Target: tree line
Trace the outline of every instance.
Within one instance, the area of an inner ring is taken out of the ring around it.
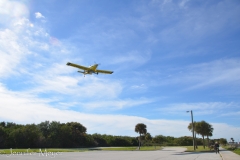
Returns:
[[[212,145],[216,142],[221,143],[219,144],[225,145],[227,144],[227,140],[225,138],[215,139],[210,139],[209,136],[210,138],[213,134],[213,131],[214,129],[211,124],[208,123],[204,121],[199,121],[201,122],[195,122],[192,124],[191,122],[188,126],[188,128],[192,133],[194,127],[194,143],[193,142],[193,137],[189,137],[187,136],[176,138],[169,136],[164,136],[160,135],[156,136],[153,138],[151,137],[150,133],[147,132],[147,127],[146,125],[142,123],[138,123],[135,127],[135,132],[139,133],[139,138],[138,136],[139,144],[139,151],[142,141],[148,142],[144,145],[149,144],[155,144],[153,143],[160,144],[166,146],[189,146],[194,144],[195,146],[197,149],[197,145],[203,145],[204,149],[206,144],[205,142],[207,141],[207,145],[209,148],[211,144]],[[196,137],[196,133],[197,134],[202,136],[202,141],[201,139]],[[206,140],[205,139],[205,135],[207,138],[207,140]]]
[[[47,121],[37,124],[28,124],[24,125],[18,124],[11,122],[0,122],[0,148],[69,148],[92,147],[96,147],[119,146],[139,146],[139,137],[123,136],[118,136],[102,134],[87,134],[87,128],[78,122],[74,122],[62,123],[55,121]],[[151,134],[146,132],[145,134],[140,135],[141,145],[164,145],[185,146],[192,145],[192,136],[186,136],[177,138],[169,136],[158,135],[154,137],[151,136]],[[201,139],[197,139],[199,146],[202,142]]]

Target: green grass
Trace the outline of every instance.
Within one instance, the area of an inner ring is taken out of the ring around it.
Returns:
[[[233,152],[239,155],[240,155],[240,148],[233,150]]]
[[[0,150],[0,154],[11,154],[11,152],[14,153],[19,154],[24,153],[22,154],[31,153],[39,153],[40,151],[40,149],[39,148],[35,149],[37,148],[33,149],[12,149],[12,151],[9,149],[2,149]],[[81,152],[91,150],[89,149],[81,149],[83,148],[70,149],[54,148],[46,148],[46,151],[49,152]],[[42,153],[45,152],[45,148],[41,148],[41,151]]]
[[[211,150],[207,147],[206,146],[204,150],[203,146],[199,146],[197,147],[199,148],[194,151],[193,146],[165,146],[168,147],[176,147],[187,148],[186,152],[210,152],[214,152],[214,150]],[[138,147],[112,147],[112,148],[110,147],[108,148],[101,148],[101,150],[119,151],[134,151],[138,150]],[[155,146],[144,146],[142,147],[141,147],[140,151],[147,151],[160,150],[164,147],[158,146],[157,145],[155,149]]]
[[[240,155],[240,148],[235,148],[230,145],[226,145],[228,146],[221,146],[224,148],[237,154]]]
[[[209,148],[205,146],[205,150],[203,146],[198,146],[198,148],[194,151],[194,150],[193,146],[180,146],[183,147],[187,148],[186,152],[210,152],[214,152],[214,150],[210,150]]]
[[[211,150],[207,147],[206,146],[204,150],[203,146],[198,146],[198,149],[195,151],[193,150],[193,146],[181,146],[187,148],[186,152],[210,152],[214,152],[214,150]],[[232,149],[232,148],[227,146],[225,147],[222,146],[222,147],[235,153],[239,155],[240,155],[240,149],[239,148],[237,149]]]
[[[132,151],[137,149],[137,147],[110,147],[108,148],[102,148],[99,150],[112,151]]]
[[[46,148],[47,152],[80,152],[96,150],[113,151],[138,151],[138,147],[134,146],[135,147],[116,147],[98,148],[71,148],[67,149],[59,148]],[[168,147],[178,147],[187,148],[186,152],[214,152],[207,147],[203,148],[203,146],[198,146],[198,150],[197,148],[196,151],[193,150],[193,146],[165,146]],[[39,148],[35,149],[12,149],[12,153],[38,153],[40,152]],[[142,146],[140,149],[140,151],[149,151],[160,150],[163,148],[160,146]],[[1,151],[0,149],[0,154],[9,154],[11,153],[10,149],[2,149]],[[240,149],[237,149],[232,152],[234,152],[240,155]],[[44,152],[45,150],[45,148],[41,148],[41,151]]]
[[[138,150],[138,147],[110,147],[106,148],[72,148],[68,149],[58,148],[46,148],[46,151],[49,152],[82,152],[87,151],[100,150],[117,151],[134,151]],[[13,153],[14,154],[20,154],[35,153],[39,153],[40,151],[39,147],[34,149],[12,149],[12,151],[9,149],[2,149],[0,150],[0,154],[9,154]],[[144,146],[142,147],[141,147],[140,151],[150,151],[163,149],[159,146]],[[45,151],[45,148],[41,148],[42,153],[46,152]]]
[[[101,148],[101,150],[114,151],[135,151],[137,150],[138,152],[138,147],[111,147],[107,148]],[[140,151],[148,151],[159,150],[163,148],[159,146],[154,147],[156,146],[144,146],[140,148]]]

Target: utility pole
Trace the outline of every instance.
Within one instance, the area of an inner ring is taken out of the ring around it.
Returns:
[[[194,152],[196,150],[195,143],[194,129],[195,128],[193,120],[193,113],[191,109],[190,113],[191,111],[191,116],[192,126],[192,130],[193,140],[193,144]],[[189,112],[188,110],[187,112]]]

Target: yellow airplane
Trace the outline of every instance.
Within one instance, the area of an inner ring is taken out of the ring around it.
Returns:
[[[77,71],[84,74],[84,78],[86,74],[90,74],[94,73],[96,74],[100,73],[111,74],[114,72],[112,71],[102,70],[98,70],[97,68],[99,64],[95,64],[89,67],[87,67],[83,66],[68,62],[66,65],[78,68],[83,70],[84,71],[79,71],[81,70]]]

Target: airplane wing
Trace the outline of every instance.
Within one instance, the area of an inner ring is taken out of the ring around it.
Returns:
[[[72,63],[68,62],[67,65],[70,66],[78,68],[84,70],[89,70],[89,68],[84,66],[79,65]]]
[[[96,70],[97,73],[99,73],[112,74],[113,72],[114,71],[101,70]]]

